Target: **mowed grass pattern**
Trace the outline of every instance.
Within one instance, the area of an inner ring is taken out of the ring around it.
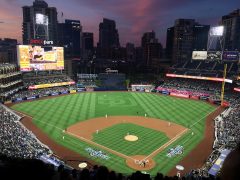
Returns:
[[[100,148],[92,146],[75,138],[66,135],[64,142],[62,139],[62,130],[77,122],[84,121],[96,117],[103,117],[107,114],[109,116],[119,116],[123,115],[136,116],[144,116],[146,112],[148,117],[152,117],[177,123],[191,129],[188,133],[172,144],[167,149],[176,145],[180,144],[184,146],[184,152],[182,156],[177,156],[173,158],[166,157],[166,150],[160,153],[153,159],[157,162],[157,167],[147,172],[154,174],[161,172],[165,174],[170,170],[199,143],[203,136],[206,116],[215,110],[216,108],[202,101],[183,99],[155,94],[131,92],[93,92],[89,93],[82,93],[58,97],[54,97],[50,99],[38,100],[30,102],[26,102],[14,105],[13,108],[29,115],[33,117],[33,122],[53,139],[60,144],[69,148],[83,155],[92,159],[100,164],[105,165],[118,172],[125,173],[130,173],[135,171],[126,166],[124,159],[115,155],[105,151],[111,158],[109,161],[104,161],[98,158],[90,157],[85,150],[86,147]],[[192,131],[194,132],[194,136],[190,136]],[[116,143],[115,148],[118,148]]]
[[[93,137],[93,141],[105,146],[116,151],[124,154],[125,155],[131,156],[136,155],[148,155],[168,141],[169,139],[164,133],[151,129],[129,123],[124,123],[122,124],[118,124],[100,131],[99,134],[95,133]],[[138,140],[134,142],[127,141],[123,138],[128,134],[138,136]]]

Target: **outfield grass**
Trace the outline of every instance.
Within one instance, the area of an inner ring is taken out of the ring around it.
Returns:
[[[168,141],[170,139],[163,133],[158,131],[133,124],[129,123],[124,123],[122,124],[117,124],[100,131],[97,135],[96,132],[93,137],[93,141],[104,146],[129,156],[136,155],[148,155]],[[138,137],[138,140],[134,142],[127,141],[123,138],[128,134],[134,135]]]
[[[85,150],[86,147],[95,147],[70,136],[66,136],[64,142],[62,139],[62,130],[75,123],[97,117],[104,117],[106,113],[109,116],[118,116],[122,115],[137,116],[135,115],[144,116],[146,112],[148,116],[176,123],[191,129],[188,133],[184,135],[164,151],[158,154],[154,159],[157,164],[155,168],[149,171],[149,173],[154,174],[161,172],[165,174],[172,168],[199,143],[202,138],[205,125],[205,119],[207,115],[215,110],[216,108],[202,101],[183,99],[155,94],[127,92],[93,92],[91,93],[83,93],[64,96],[51,98],[51,99],[38,100],[30,102],[26,102],[14,105],[13,108],[29,115],[33,117],[33,122],[53,139],[57,142],[83,155],[92,159],[98,163],[106,166],[118,172],[129,173],[135,171],[126,166],[124,159],[115,155],[105,151],[111,157],[110,160],[105,161],[97,158],[91,158]],[[179,144],[184,146],[184,154],[173,158],[168,158],[166,155],[166,151],[171,147],[178,145]],[[104,142],[104,138],[96,137],[93,139],[100,144],[108,143],[106,145],[116,149],[121,150],[123,145]],[[152,152],[153,146],[151,150],[146,147],[146,151]],[[194,132],[194,136],[190,136],[192,131]],[[111,131],[111,129],[106,129],[106,131]],[[138,128],[135,128],[137,134]],[[130,148],[127,153],[131,152]],[[110,132],[109,136],[113,136]]]

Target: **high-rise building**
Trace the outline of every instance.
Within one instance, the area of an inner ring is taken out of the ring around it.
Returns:
[[[166,52],[166,58],[170,60],[172,59],[173,51],[174,34],[174,27],[171,27],[167,29],[167,36],[166,45],[166,49],[165,54]]]
[[[76,58],[80,58],[81,48],[81,38],[82,28],[81,24],[79,20],[71,20],[67,19],[66,18],[65,23],[58,23],[58,44],[59,46],[63,46],[66,57]]]
[[[158,40],[155,35],[155,32],[153,31],[149,32],[147,32],[143,34],[141,41],[141,43],[143,50],[143,57],[144,63],[146,67],[155,68],[154,66],[158,63],[155,62],[159,61],[162,53],[162,46],[158,41]]]
[[[126,46],[126,60],[129,62],[135,62],[136,60],[136,54],[135,47],[133,43],[127,43]]]
[[[16,55],[17,51],[16,48],[17,44],[17,40],[16,39],[12,39],[6,38],[4,39],[0,39],[0,63],[8,63],[17,64],[17,53]]]
[[[149,32],[147,32],[143,34],[141,41],[141,46],[144,47],[149,43],[151,42],[155,42],[159,41],[156,39],[155,32],[153,31]]]
[[[34,39],[45,40],[52,41],[54,45],[57,41],[57,11],[55,7],[48,7],[48,4],[43,0],[35,0],[32,6],[26,6],[22,7],[23,11],[23,22],[22,26],[23,30],[23,44],[30,44],[31,40]]]
[[[115,55],[119,49],[120,45],[119,40],[119,36],[115,21],[113,20],[108,19],[104,18],[102,23],[99,24],[99,41],[97,45],[97,57],[105,59],[115,59],[116,57]]]
[[[207,50],[208,36],[210,28],[210,25],[201,25],[197,23],[196,23],[193,28],[193,43],[192,50],[198,50],[202,51],[203,50]]]
[[[193,27],[195,23],[195,20],[193,19],[177,19],[175,22],[174,29],[174,33],[173,52],[173,61],[174,63],[178,62],[182,62],[186,61],[190,59],[192,54],[193,33]]]
[[[83,32],[82,35],[82,58],[87,60],[88,59],[92,57],[94,52],[94,34],[90,32]]]
[[[195,50],[200,50],[207,49],[208,34],[210,26],[206,25],[201,25],[198,23],[193,19],[177,19],[175,22],[174,27],[168,29],[167,48],[167,53],[171,53],[172,50],[172,59],[173,63],[180,62],[184,62],[190,60],[192,55],[192,51]],[[173,34],[173,38],[169,37]],[[171,58],[171,55],[167,55],[170,56]]]
[[[240,50],[240,9],[238,9],[230,13],[229,14],[222,17],[222,22],[221,22],[225,29],[224,42],[224,49],[231,51]]]
[[[103,20],[104,21],[99,24],[99,47],[104,48],[110,48],[119,47],[120,45],[119,41],[119,37],[118,30],[116,28],[116,24],[114,20],[112,20],[104,18]]]

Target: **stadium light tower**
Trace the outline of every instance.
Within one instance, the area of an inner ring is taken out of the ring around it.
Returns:
[[[224,65],[223,78],[222,84],[221,95],[221,106],[224,106],[224,98],[225,84],[226,75],[227,69],[227,64]]]
[[[225,50],[224,49],[224,30],[225,30],[224,26],[214,26],[216,27],[211,27],[209,33],[208,40],[207,51],[212,50],[219,50],[219,49],[217,49],[220,44],[220,50],[221,51]]]

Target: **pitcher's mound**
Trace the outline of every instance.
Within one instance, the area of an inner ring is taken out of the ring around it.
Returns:
[[[134,135],[127,135],[123,138],[128,141],[133,141],[131,142],[136,141],[138,140],[138,137]]]

